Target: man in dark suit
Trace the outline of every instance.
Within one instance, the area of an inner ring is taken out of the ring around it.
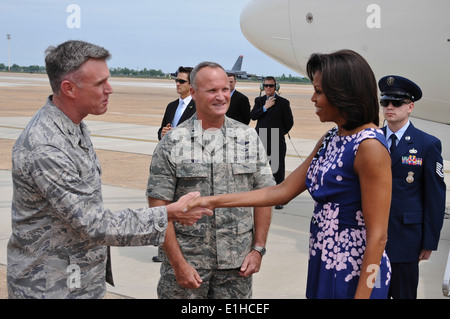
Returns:
[[[227,116],[240,122],[244,124],[248,125],[250,121],[250,106],[249,99],[243,94],[235,89],[236,81],[236,75],[228,72],[228,80],[229,80],[231,96],[230,105],[226,115]]]
[[[288,134],[294,123],[290,102],[286,99],[275,93],[279,88],[274,77],[266,77],[263,82],[262,89],[265,93],[265,95],[255,98],[255,104],[250,113],[251,120],[257,120],[256,130],[258,133],[269,157],[274,178],[277,184],[281,183],[285,177],[285,157],[287,149],[285,139],[285,134]],[[275,209],[282,209],[283,205],[276,205]]]
[[[410,299],[416,299],[419,274],[419,261],[429,259],[432,250],[437,249],[445,212],[445,206],[446,186],[444,181],[443,160],[441,153],[441,141],[435,137],[415,128],[408,118],[414,107],[414,103],[422,97],[421,89],[413,82],[403,77],[392,75],[381,78],[378,84],[381,92],[381,98],[380,102],[387,125],[383,129],[391,152],[393,181],[392,186],[392,197],[388,231],[388,239],[386,250],[392,266],[392,276],[389,295],[393,298]]]
[[[192,68],[190,67],[184,67],[180,66],[177,72],[177,77],[175,78],[177,93],[179,94],[179,98],[172,102],[167,105],[160,129],[158,131],[158,138],[159,140],[171,129],[175,127],[191,117],[196,111],[195,103],[190,94],[190,83],[189,78]]]

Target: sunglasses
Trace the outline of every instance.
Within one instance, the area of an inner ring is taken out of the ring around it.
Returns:
[[[174,79],[176,83],[184,84],[185,83],[189,81],[185,80],[176,78]]]
[[[402,100],[380,100],[380,105],[384,107],[390,106],[389,105],[391,102],[394,107],[399,107],[403,105],[404,104],[409,104],[410,102]]]
[[[263,84],[263,87],[268,87],[272,88],[276,86],[273,84]]]

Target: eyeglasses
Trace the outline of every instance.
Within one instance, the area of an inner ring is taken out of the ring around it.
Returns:
[[[399,100],[380,100],[380,105],[384,107],[390,106],[389,105],[391,102],[394,107],[399,107],[403,105],[403,104],[407,104],[411,103],[409,101]]]
[[[174,79],[176,83],[184,84],[185,83],[189,81],[185,80],[176,78]]]
[[[275,84],[263,84],[263,87],[266,87],[264,88],[269,87],[271,88],[275,87]]]

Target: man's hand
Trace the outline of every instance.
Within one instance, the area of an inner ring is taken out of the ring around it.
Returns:
[[[249,254],[246,256],[242,265],[239,272],[239,275],[243,277],[248,277],[255,273],[259,272],[261,264],[262,258],[261,254],[257,251],[255,250],[251,250]]]
[[[270,109],[275,103],[276,98],[273,96],[270,97],[266,100],[265,107],[266,110]]]
[[[162,128],[161,135],[161,139],[169,130],[173,129],[172,128],[170,123],[169,123],[164,127]]]
[[[430,258],[432,251],[433,250],[428,250],[422,249],[420,254],[419,257],[419,261],[428,260]]]
[[[212,216],[213,214],[212,210],[206,208],[200,207],[195,207],[188,210],[186,208],[187,203],[191,200],[200,197],[200,192],[191,192],[186,195],[182,196],[177,202],[167,205],[167,212],[169,221],[175,221],[183,225],[193,226],[203,215]]]
[[[202,280],[196,269],[186,262],[182,266],[174,267],[175,274],[177,282],[181,287],[191,289],[195,289],[199,288],[202,282]]]

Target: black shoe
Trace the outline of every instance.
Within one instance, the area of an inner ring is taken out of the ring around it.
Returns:
[[[163,261],[159,259],[158,256],[153,256],[152,261],[155,262],[161,262]]]
[[[280,210],[278,209],[283,209],[283,205],[277,205],[276,204],[275,209]]]

